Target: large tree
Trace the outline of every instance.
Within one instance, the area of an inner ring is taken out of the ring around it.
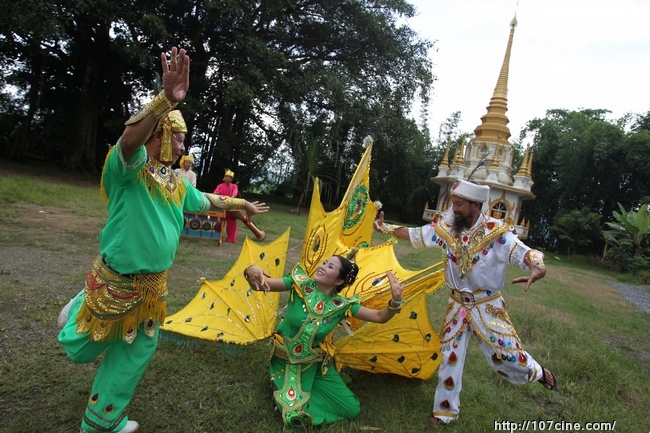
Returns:
[[[294,162],[290,167],[291,180],[299,191],[307,170],[301,153],[308,142],[318,139],[322,148],[319,164],[336,170],[329,190],[340,193],[362,152],[361,145],[364,135],[375,136],[377,162],[396,156],[381,146],[417,146],[409,155],[415,153],[420,141],[428,141],[426,129],[414,128],[408,113],[416,97],[426,104],[433,81],[429,53],[433,43],[420,39],[403,21],[414,14],[414,8],[404,0],[166,0],[151,2],[145,0],[80,2],[27,0],[21,3],[36,20],[42,8],[49,7],[56,31],[43,35],[29,25],[21,26],[18,37],[9,24],[0,28],[0,39],[36,58],[37,54],[27,41],[34,40],[34,46],[56,46],[45,54],[48,70],[41,74],[31,64],[12,69],[15,74],[44,78],[45,83],[37,87],[24,79],[20,82],[26,94],[35,88],[41,104],[32,104],[29,97],[16,98],[14,107],[29,106],[37,122],[25,123],[27,130],[40,131],[31,141],[39,143],[38,151],[70,167],[99,167],[107,145],[114,143],[124,120],[144,97],[151,97],[160,48],[174,44],[186,48],[192,57],[190,94],[181,108],[190,128],[187,144],[201,148],[200,186],[210,190],[228,167],[234,170],[244,188],[251,178],[262,175],[276,149],[287,149]],[[393,201],[410,196],[413,182],[390,181],[404,186],[394,193]],[[19,110],[4,109],[2,121]],[[414,132],[418,137],[403,136],[404,129]],[[415,162],[422,163],[427,153],[421,153]],[[0,0],[0,4],[13,5],[7,0]],[[407,203],[418,208],[424,203]]]
[[[537,199],[524,203],[524,214],[531,222],[530,236],[531,242],[546,248],[558,248],[558,228],[563,226],[560,218],[570,214],[574,210],[602,215],[605,220],[611,217],[619,202],[628,207],[639,204],[647,193],[648,171],[648,157],[650,150],[650,141],[643,130],[627,133],[621,124],[606,119],[607,110],[584,110],[577,111],[549,110],[545,118],[531,120],[527,125],[526,132],[534,136],[534,159],[532,176],[535,182],[533,189]],[[595,255],[602,244],[597,248],[591,244]],[[565,229],[563,235],[568,236]]]
[[[321,143],[320,164],[342,174],[335,178],[344,183],[362,152],[360,145],[365,135],[382,136],[398,141],[400,136],[380,122],[389,116],[398,118],[391,123],[408,123],[408,113],[416,95],[427,97],[433,80],[428,52],[431,43],[419,40],[409,27],[398,24],[398,18],[414,14],[414,9],[403,0],[377,1],[249,1],[230,2],[197,2],[213,19],[204,18],[186,30],[194,33],[192,52],[198,52],[198,62],[206,65],[206,89],[196,93],[204,112],[196,114],[194,142],[201,146],[207,164],[201,170],[205,187],[215,184],[227,166],[238,171],[247,179],[260,172],[275,150],[281,147],[289,152],[295,162],[293,180],[306,179],[307,166],[301,163],[305,146],[315,139]]]
[[[0,47],[14,58],[3,56],[2,65],[7,74],[2,88],[11,105],[1,110],[0,114],[5,121],[10,113],[22,112],[14,127],[20,131],[11,142],[5,143],[12,155],[19,158],[25,154],[46,158],[65,167],[78,170],[95,170],[101,167],[107,146],[113,143],[132,102],[132,92],[141,88],[143,67],[149,67],[141,62],[145,53],[141,50],[135,56],[133,47],[128,47],[129,41],[121,37],[120,27],[129,19],[133,20],[134,2],[116,2],[109,0],[82,2],[28,0],[24,2],[12,2],[1,0],[0,4],[4,11],[11,11],[0,20]]]
[[[11,2],[3,0],[0,4],[3,12],[0,16],[0,50],[3,54],[0,58],[0,67],[3,71],[1,84],[3,88],[2,129],[4,153],[17,158],[21,157],[29,145],[38,111],[41,105],[41,96],[46,85],[47,71],[51,57],[61,52],[60,42],[63,35],[62,23],[58,15],[56,6],[50,2],[42,0],[27,0],[23,2]]]

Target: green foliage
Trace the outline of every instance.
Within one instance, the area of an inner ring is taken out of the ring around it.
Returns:
[[[375,139],[373,150],[371,173],[371,198],[382,202],[384,211],[393,219],[414,224],[422,223],[421,217],[425,205],[432,195],[432,191],[436,188],[431,180],[437,163],[435,151],[428,142],[419,132],[414,122],[404,123],[396,119],[385,118],[385,128],[393,130],[394,136],[399,137],[394,139],[390,136],[381,135]]]
[[[622,271],[629,272],[635,272],[650,269],[650,218],[648,210],[648,203],[644,204],[637,211],[631,210],[626,212],[624,208],[619,202],[620,213],[615,211],[613,212],[614,222],[607,222],[606,225],[611,229],[603,232],[603,236],[608,243],[612,244],[612,248],[607,256],[608,259],[619,266]]]
[[[585,110],[578,111],[548,110],[546,118],[530,120],[525,131],[534,136],[532,174],[535,183],[532,190],[536,196],[535,200],[525,202],[522,213],[531,223],[528,242],[549,250],[556,250],[563,241],[556,236],[563,231],[552,230],[561,227],[557,219],[575,210],[582,210],[601,215],[607,221],[619,202],[627,207],[640,205],[647,194],[646,187],[649,183],[648,156],[650,152],[650,135],[645,129],[639,128],[626,132],[621,125],[606,119],[607,110]],[[605,246],[601,239],[600,245],[592,245],[596,251]]]
[[[639,132],[643,130],[650,132],[650,110],[648,112],[634,116],[634,122],[631,129],[635,132]]]
[[[601,218],[600,214],[590,212],[586,209],[575,210],[560,216],[555,219],[555,224],[549,227],[549,230],[557,237],[558,249],[562,251],[566,251],[567,255],[578,254],[595,254],[601,242]]]
[[[72,2],[30,0],[18,3],[2,0],[3,10],[9,11],[0,22],[0,48],[9,55],[0,60],[9,73],[7,82],[21,88],[8,106],[0,106],[0,136],[14,137],[0,141],[14,157],[37,155],[77,170],[100,169],[108,145],[115,143],[129,114],[151,97],[160,51],[174,45],[187,49],[192,60],[190,93],[180,106],[190,129],[185,143],[200,148],[199,186],[205,190],[213,189],[227,167],[236,171],[239,187],[246,189],[250,181],[266,174],[274,152],[288,143],[296,130],[306,137],[320,137],[327,160],[321,164],[336,167],[336,175],[325,185],[339,194],[338,179],[349,179],[363,150],[360,141],[368,134],[388,142],[400,142],[399,129],[408,127],[411,105],[417,98],[425,105],[434,79],[428,55],[434,43],[419,38],[405,23],[416,11],[406,0],[355,0],[310,2],[299,0],[272,2],[254,0],[183,2],[164,0],[153,3],[145,0]],[[298,167],[294,178],[304,179],[304,172]],[[301,154],[292,153],[297,168]]]
[[[296,212],[299,214],[302,206],[309,201],[310,196],[309,194],[313,187],[314,182],[318,179],[322,200],[332,196],[332,190],[338,186],[337,168],[338,162],[338,158],[328,158],[324,151],[324,146],[321,139],[315,138],[303,142],[300,140],[293,144],[301,150],[296,153],[296,163],[295,172],[299,175],[296,179],[296,186],[300,192],[300,196]]]

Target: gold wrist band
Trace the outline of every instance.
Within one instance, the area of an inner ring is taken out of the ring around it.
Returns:
[[[544,255],[541,251],[533,249],[531,249],[529,255],[529,260],[531,264],[537,266],[541,268],[545,268],[544,260]]]
[[[383,228],[383,229],[387,234],[394,235],[394,232],[398,229],[403,227],[401,226],[392,224],[388,224],[384,223]]]
[[[156,118],[159,119],[174,108],[176,104],[173,103],[167,99],[163,91],[156,95],[152,101],[144,105],[141,110],[130,117],[125,123],[125,125],[135,124],[149,115],[149,114],[153,113]]]
[[[233,198],[225,195],[221,195],[209,193],[205,193],[205,195],[212,205],[224,210],[228,210],[245,209],[245,199]]]
[[[246,201],[245,199],[235,198],[231,198],[231,206],[230,210],[237,210],[241,209],[242,211],[245,207],[245,203]]]
[[[387,308],[390,312],[396,313],[400,313],[402,308],[401,303],[399,307],[392,307],[391,304],[392,299],[388,301]]]
[[[167,113],[173,109],[176,104],[174,104],[166,98],[164,91],[162,91],[157,95],[155,96],[151,103],[151,108],[153,113],[155,117],[159,119],[163,117]]]

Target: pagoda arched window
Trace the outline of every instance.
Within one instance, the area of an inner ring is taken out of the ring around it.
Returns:
[[[497,201],[499,202],[494,203],[491,210],[491,217],[498,219],[502,219],[506,217],[507,213],[507,209],[506,204],[501,201]]]

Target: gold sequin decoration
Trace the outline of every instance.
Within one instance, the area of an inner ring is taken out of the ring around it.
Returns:
[[[445,229],[442,224],[436,225],[435,230],[436,234],[442,238],[447,243],[447,250],[450,250],[456,258],[456,263],[459,269],[461,279],[465,279],[472,270],[474,262],[473,259],[479,252],[491,242],[502,234],[508,231],[511,223],[511,218],[507,217],[502,224],[493,231],[487,232],[486,219],[475,229],[471,232],[465,231],[458,233],[453,233],[450,225]],[[462,241],[466,236],[467,242]]]
[[[84,302],[77,317],[77,333],[84,333],[89,332],[92,341],[113,341],[121,338],[128,343],[132,343],[137,334],[137,328],[141,323],[145,323],[145,334],[151,337],[155,334],[155,324],[163,321],[166,314],[167,276],[167,271],[153,274],[138,274],[130,278],[119,274],[108,267],[100,256],[94,262],[88,273],[84,293]]]

